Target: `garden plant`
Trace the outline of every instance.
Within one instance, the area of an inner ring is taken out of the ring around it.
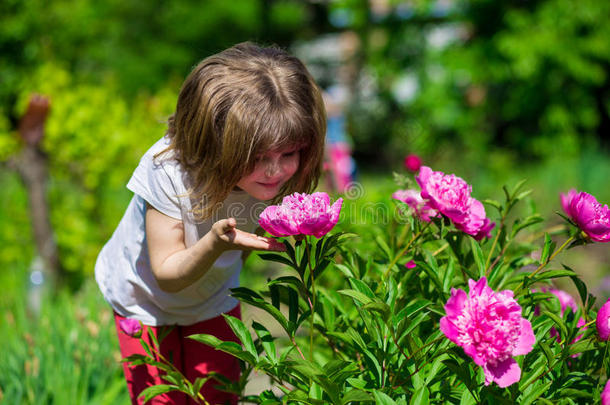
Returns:
[[[243,286],[231,291],[242,302],[265,310],[281,327],[282,334],[275,334],[256,320],[250,326],[235,317],[225,317],[242,343],[220,341],[212,335],[195,335],[191,338],[240,358],[243,372],[240,381],[233,384],[219,375],[209,375],[227,390],[241,393],[253,370],[268,375],[274,388],[256,396],[242,397],[243,401],[265,404],[296,403],[321,404],[374,403],[381,404],[474,403],[533,404],[607,403],[602,392],[608,376],[609,303],[597,311],[595,300],[575,270],[558,262],[559,255],[576,246],[610,242],[610,210],[588,193],[572,190],[560,196],[564,225],[560,231],[533,233],[543,218],[534,212],[514,214],[530,194],[522,182],[511,188],[503,186],[505,201],[478,200],[471,196],[472,188],[463,179],[422,166],[416,174],[417,189],[411,177],[395,175],[402,188],[393,195],[395,204],[390,225],[369,223],[370,235],[350,234],[350,218],[342,217],[341,231],[328,234],[339,220],[343,201],[339,198],[332,206],[327,193],[297,194],[286,197],[281,205],[266,208],[258,223],[273,236],[282,237],[287,252],[261,254],[262,259],[284,264],[287,272],[270,280],[260,292]],[[167,390],[183,390],[201,403],[207,403],[195,389],[204,381],[189,382],[150,355],[125,360],[155,364],[166,371],[168,384],[149,388],[142,394],[147,399]],[[554,284],[563,277],[574,284],[580,302]],[[374,238],[374,243],[357,245],[357,239]],[[375,250],[373,255],[361,250],[362,245]]]

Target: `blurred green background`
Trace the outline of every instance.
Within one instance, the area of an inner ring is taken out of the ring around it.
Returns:
[[[501,198],[501,186],[528,177],[533,203],[548,220],[546,227],[560,222],[554,212],[560,209],[558,193],[573,188],[594,194],[602,204],[610,200],[610,2],[595,0],[348,0],[326,1],[254,0],[148,0],[0,0],[0,284],[5,288],[0,297],[0,338],[17,348],[2,362],[14,368],[0,370],[0,399],[12,397],[16,403],[43,403],[62,389],[23,383],[32,372],[32,353],[44,347],[25,343],[24,335],[36,336],[44,328],[45,340],[107,336],[79,319],[103,316],[97,324],[111,328],[103,302],[91,283],[96,255],[117,224],[131,195],[124,187],[143,152],[165,132],[164,120],[172,113],[182,80],[200,59],[245,40],[282,46],[303,59],[324,89],[341,91],[343,111],[366,200],[388,199],[394,188],[391,171],[404,171],[402,160],[407,153],[416,153],[433,169],[454,173],[472,183],[476,199]],[[36,284],[29,279],[36,254],[25,186],[11,164],[24,147],[16,128],[33,92],[49,96],[51,105],[42,146],[49,164],[47,196],[58,250],[66,294],[49,302],[76,322],[71,335],[52,321],[62,315],[48,315],[45,327],[27,309],[27,298]],[[599,294],[607,294],[602,279],[610,271],[607,245],[573,255]],[[96,389],[117,377],[115,368],[97,383],[87,380],[79,393],[86,403],[114,403]],[[53,364],[53,352],[41,360]],[[103,362],[114,361],[109,349]],[[254,257],[251,268],[261,269]],[[61,383],[51,379],[46,384],[56,386]]]

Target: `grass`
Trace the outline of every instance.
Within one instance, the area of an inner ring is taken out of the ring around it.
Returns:
[[[111,404],[130,403],[122,371],[112,313],[92,282],[87,283],[79,293],[73,295],[65,292],[51,298],[49,292],[43,293],[39,313],[32,312],[32,293],[28,294],[27,272],[25,268],[2,273],[2,279],[10,299],[5,294],[0,306],[0,334],[4,348],[0,353],[0,363],[3,367],[0,373],[1,403],[6,404]]]

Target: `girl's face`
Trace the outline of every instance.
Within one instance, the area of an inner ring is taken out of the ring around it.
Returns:
[[[255,168],[251,173],[245,176],[237,183],[237,187],[246,192],[251,196],[259,200],[269,200],[277,196],[282,186],[295,174],[298,169],[300,161],[300,148],[297,146],[291,146],[280,149],[271,150],[257,157]]]

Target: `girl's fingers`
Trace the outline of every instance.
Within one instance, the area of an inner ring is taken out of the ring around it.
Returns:
[[[217,222],[220,232],[220,234],[224,234],[231,231],[235,229],[236,223],[235,219],[233,218],[227,218],[229,219],[224,219]]]
[[[281,251],[285,251],[286,249],[284,245],[273,238],[262,237],[254,234],[241,231],[238,230],[238,238],[236,238],[236,242],[245,248],[248,248],[254,250],[264,250]]]

